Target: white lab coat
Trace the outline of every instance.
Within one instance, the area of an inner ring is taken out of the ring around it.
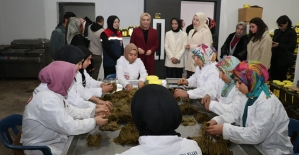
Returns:
[[[217,114],[217,115],[221,115],[224,113],[231,112],[232,108],[232,106],[235,106],[239,104],[239,101],[242,96],[243,96],[239,90],[234,86],[229,93],[227,97],[223,97],[221,96],[222,90],[225,84],[225,82],[221,79],[219,79],[216,85],[215,89],[213,89],[209,92],[207,94],[211,97],[211,101],[209,106],[209,110]]]
[[[139,141],[140,145],[133,147],[126,151],[120,154],[121,155],[202,155],[202,151],[201,150],[195,141],[180,137],[176,136],[141,136],[140,138],[139,136]]]
[[[187,79],[189,83],[188,87],[198,87],[195,89],[187,91],[188,94],[190,99],[192,99],[203,98],[207,93],[208,92],[215,88],[215,86],[217,82],[219,79],[219,72],[215,65],[216,65],[216,62],[215,62],[208,64],[201,69],[197,66],[196,69],[195,73],[188,79]]]
[[[95,118],[89,118],[94,116],[94,108],[87,108],[83,109],[74,107],[68,103],[65,99],[65,97],[52,91],[48,90],[42,90],[44,91],[34,92],[32,100],[25,106],[25,110],[23,115],[22,130],[22,134],[21,141],[24,146],[47,146],[50,148],[53,155],[59,155],[61,154],[69,135],[77,135],[89,132],[96,127]],[[31,151],[27,150],[24,152],[28,155],[33,155],[42,154],[42,151]]]
[[[99,86],[104,82],[98,81],[94,79],[89,75],[85,69],[84,68],[84,73],[85,77],[86,85],[87,86],[83,87],[82,82],[83,82],[82,79],[82,74],[79,72],[77,72],[75,77],[76,79],[76,83],[78,83],[78,85],[81,85],[85,90],[86,91],[93,95],[91,96],[102,97],[102,88]]]
[[[148,74],[143,63],[140,58],[137,58],[134,63],[130,64],[129,61],[126,60],[124,56],[121,56],[117,61],[116,69],[116,73],[118,81],[123,87],[126,87],[127,84],[129,84],[128,80],[134,80],[145,81]],[[140,77],[138,76],[140,75]],[[139,77],[139,80],[138,78]]]
[[[283,106],[276,96],[272,94],[270,98],[267,99],[265,93],[263,91],[253,105],[248,107],[248,115],[245,127],[234,126],[229,124],[239,120],[238,124],[242,124],[242,118],[245,106],[248,99],[246,96],[243,96],[240,101],[238,106],[234,107],[232,113],[228,113],[212,118],[219,124],[223,124],[223,138],[231,141],[237,144],[256,144],[260,146],[267,154],[272,155],[293,154],[293,146],[290,141],[290,137],[288,137],[288,130],[289,118]]]
[[[76,107],[81,108],[95,107],[96,105],[96,104],[89,101],[88,101],[92,96],[93,95],[89,92],[85,90],[83,86],[76,82],[73,82],[73,83],[70,88],[68,92],[68,94],[67,99],[69,103]]]

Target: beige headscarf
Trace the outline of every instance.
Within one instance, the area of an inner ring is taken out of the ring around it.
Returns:
[[[66,43],[69,45],[71,42],[73,37],[78,34],[81,34],[81,31],[80,26],[81,22],[79,18],[77,17],[71,17],[68,21],[67,27],[66,30]]]
[[[129,54],[132,50],[136,50],[137,52],[137,48],[135,44],[131,43],[127,45],[126,46],[124,50],[124,56],[126,59],[127,60],[128,60],[128,56]]]
[[[149,27],[144,27],[142,24],[142,19],[144,16],[148,16],[151,23],[151,15],[148,13],[142,13],[140,17],[140,27],[145,30],[149,29],[150,25],[150,24],[149,22]]]
[[[208,25],[206,23],[207,18],[205,14],[201,12],[197,12],[195,15],[199,18],[199,21],[200,23],[198,27],[194,27],[195,30],[198,31],[203,28],[205,28],[209,29]]]

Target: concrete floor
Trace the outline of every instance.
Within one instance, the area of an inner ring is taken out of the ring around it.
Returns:
[[[0,120],[5,117],[11,114],[23,114],[24,108],[27,101],[31,95],[33,91],[40,83],[39,79],[34,78],[26,79],[28,78],[23,79],[17,78],[11,79],[13,78],[0,78],[0,108],[1,106],[0,115]],[[1,142],[0,147],[0,155],[9,155],[14,153],[9,149],[7,149]]]

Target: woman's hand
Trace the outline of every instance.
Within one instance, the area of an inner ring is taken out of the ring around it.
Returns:
[[[127,84],[125,88],[126,88],[127,91],[129,91],[133,90],[133,88],[131,84]]]
[[[209,109],[210,101],[210,97],[207,93],[204,97],[205,98],[202,98],[201,104],[204,106],[205,110],[210,111]]]
[[[108,123],[108,119],[104,119],[104,117],[102,116],[97,116],[95,117],[96,123],[97,125],[102,126],[107,124]]]
[[[186,50],[187,48],[189,51],[190,47],[190,44],[187,44],[186,46]]]
[[[278,47],[279,43],[277,42],[272,42],[272,47]]]
[[[173,64],[177,64],[178,61],[179,60],[174,57],[172,57],[171,60]]]
[[[140,88],[144,86],[144,82],[143,81],[139,81],[138,84],[138,88]]]
[[[189,83],[187,82],[189,81],[184,78],[181,78],[180,80],[179,78],[178,85],[184,85],[188,86]]]
[[[97,102],[99,105],[104,105],[108,107],[112,107],[114,105],[109,101],[105,101],[98,99],[101,101]]]
[[[102,93],[110,92],[113,88],[113,85],[104,85],[106,86],[102,86]]]
[[[139,48],[137,49],[139,54],[144,54],[145,52],[143,49]]]
[[[150,50],[148,50],[145,55],[149,55],[147,56],[151,55],[152,51]]]
[[[180,97],[184,97],[182,98],[187,97],[188,97],[188,93],[185,91],[181,89],[176,89],[174,95],[175,98]]]
[[[206,132],[212,135],[219,135],[223,133],[223,124],[218,124],[216,125],[209,125],[211,126],[207,127],[206,131],[208,131]]]

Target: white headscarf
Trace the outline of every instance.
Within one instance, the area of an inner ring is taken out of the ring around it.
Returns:
[[[78,34],[81,34],[81,31],[80,26],[81,22],[79,18],[77,17],[71,17],[68,21],[68,23],[66,33],[66,41],[68,45],[70,44],[74,36]]]
[[[198,27],[194,27],[195,30],[198,31],[203,28],[205,28],[209,29],[208,25],[206,23],[207,18],[205,14],[201,12],[199,12],[194,15],[196,16],[200,19],[199,20],[200,23]]]

